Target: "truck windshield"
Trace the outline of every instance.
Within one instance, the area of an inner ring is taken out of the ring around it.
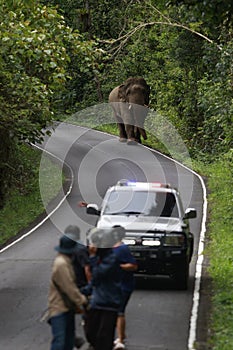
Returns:
[[[178,217],[178,210],[175,197],[173,193],[165,192],[167,193],[161,192],[137,191],[128,190],[130,191],[115,191],[111,192],[108,198],[103,214],[106,215],[137,215],[167,217]]]

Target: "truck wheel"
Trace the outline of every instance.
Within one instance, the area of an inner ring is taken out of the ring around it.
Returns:
[[[172,275],[171,277],[174,282],[175,288],[179,290],[187,290],[188,286],[189,274],[189,264],[187,261],[184,265],[180,266],[177,267],[175,271]]]

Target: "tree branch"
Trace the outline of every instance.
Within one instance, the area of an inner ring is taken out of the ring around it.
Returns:
[[[155,21],[147,23],[142,23],[138,25],[124,35],[121,36],[114,40],[108,41],[104,41],[104,43],[113,44],[120,43],[118,47],[115,47],[109,50],[109,53],[113,53],[113,56],[117,56],[116,55],[122,48],[129,39],[138,31],[147,27],[157,25],[163,25],[170,26],[183,29],[188,31],[200,37],[208,42],[212,44],[215,44],[215,42],[203,34],[192,29],[185,25],[181,24],[178,22],[171,22],[169,18],[163,15],[162,15],[160,11],[156,9],[157,11],[166,21]],[[217,48],[222,51],[222,47],[216,44]]]

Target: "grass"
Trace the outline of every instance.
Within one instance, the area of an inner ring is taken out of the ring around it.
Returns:
[[[233,337],[232,333],[233,325],[233,241],[232,228],[233,224],[232,219],[233,197],[232,190],[233,166],[233,152],[231,151],[217,161],[204,167],[204,171],[208,178],[208,188],[210,192],[208,197],[209,207],[208,242],[205,254],[208,256],[210,264],[208,271],[212,281],[212,312],[210,316],[210,324],[211,334],[209,338],[209,342],[212,350],[229,350],[233,349]]]
[[[18,234],[20,230],[24,229],[38,217],[45,209],[41,198],[39,178],[39,170],[41,158],[41,152],[30,147],[23,145],[21,151],[21,156],[23,153],[24,159],[24,164],[26,164],[25,169],[30,163],[30,173],[27,168],[20,184],[18,183],[10,190],[6,204],[2,210],[0,210],[0,245],[2,245],[10,239]],[[44,158],[44,164],[43,171],[46,169],[47,174],[49,174],[47,182],[47,193],[46,191],[47,200],[53,199],[59,191],[61,187],[60,179],[57,177],[58,171],[58,165],[49,158]]]
[[[155,136],[147,132],[147,136],[148,136],[147,140],[143,140],[143,145],[145,145],[151,148],[158,150],[163,153],[169,155],[170,155],[168,151],[164,145],[160,142],[158,140]],[[103,125],[99,126],[95,129],[111,134],[116,135],[118,135],[118,129],[116,124],[105,124]]]

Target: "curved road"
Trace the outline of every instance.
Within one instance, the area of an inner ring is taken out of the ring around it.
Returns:
[[[195,240],[194,256],[191,263],[189,287],[187,291],[177,291],[173,289],[169,280],[165,278],[158,278],[138,286],[131,299],[127,311],[127,333],[128,343],[127,350],[186,350],[188,346],[190,320],[193,301],[194,277],[202,219],[203,203],[203,194],[200,179],[187,169],[158,153],[139,145],[135,146],[129,146],[119,143],[117,138],[108,135],[67,124],[61,124],[57,128],[44,147],[68,165],[69,175],[72,185],[69,189],[67,197],[50,216],[17,243],[0,252],[0,349],[9,350],[17,349],[22,350],[48,350],[51,337],[49,325],[40,322],[41,314],[46,307],[48,288],[52,262],[55,255],[54,246],[57,245],[62,231],[68,224],[76,224],[81,227],[84,240],[86,230],[95,223],[96,217],[86,215],[84,208],[77,208],[77,202],[82,199],[100,204],[107,187],[114,184],[118,180],[124,178],[141,181],[156,181],[167,182],[179,188],[185,207],[195,207],[198,213],[197,218],[190,221]],[[42,196],[46,202],[46,190],[43,186],[47,175],[42,161],[41,178]],[[77,317],[77,332],[82,332],[79,315]],[[48,207],[49,212],[54,208]]]

